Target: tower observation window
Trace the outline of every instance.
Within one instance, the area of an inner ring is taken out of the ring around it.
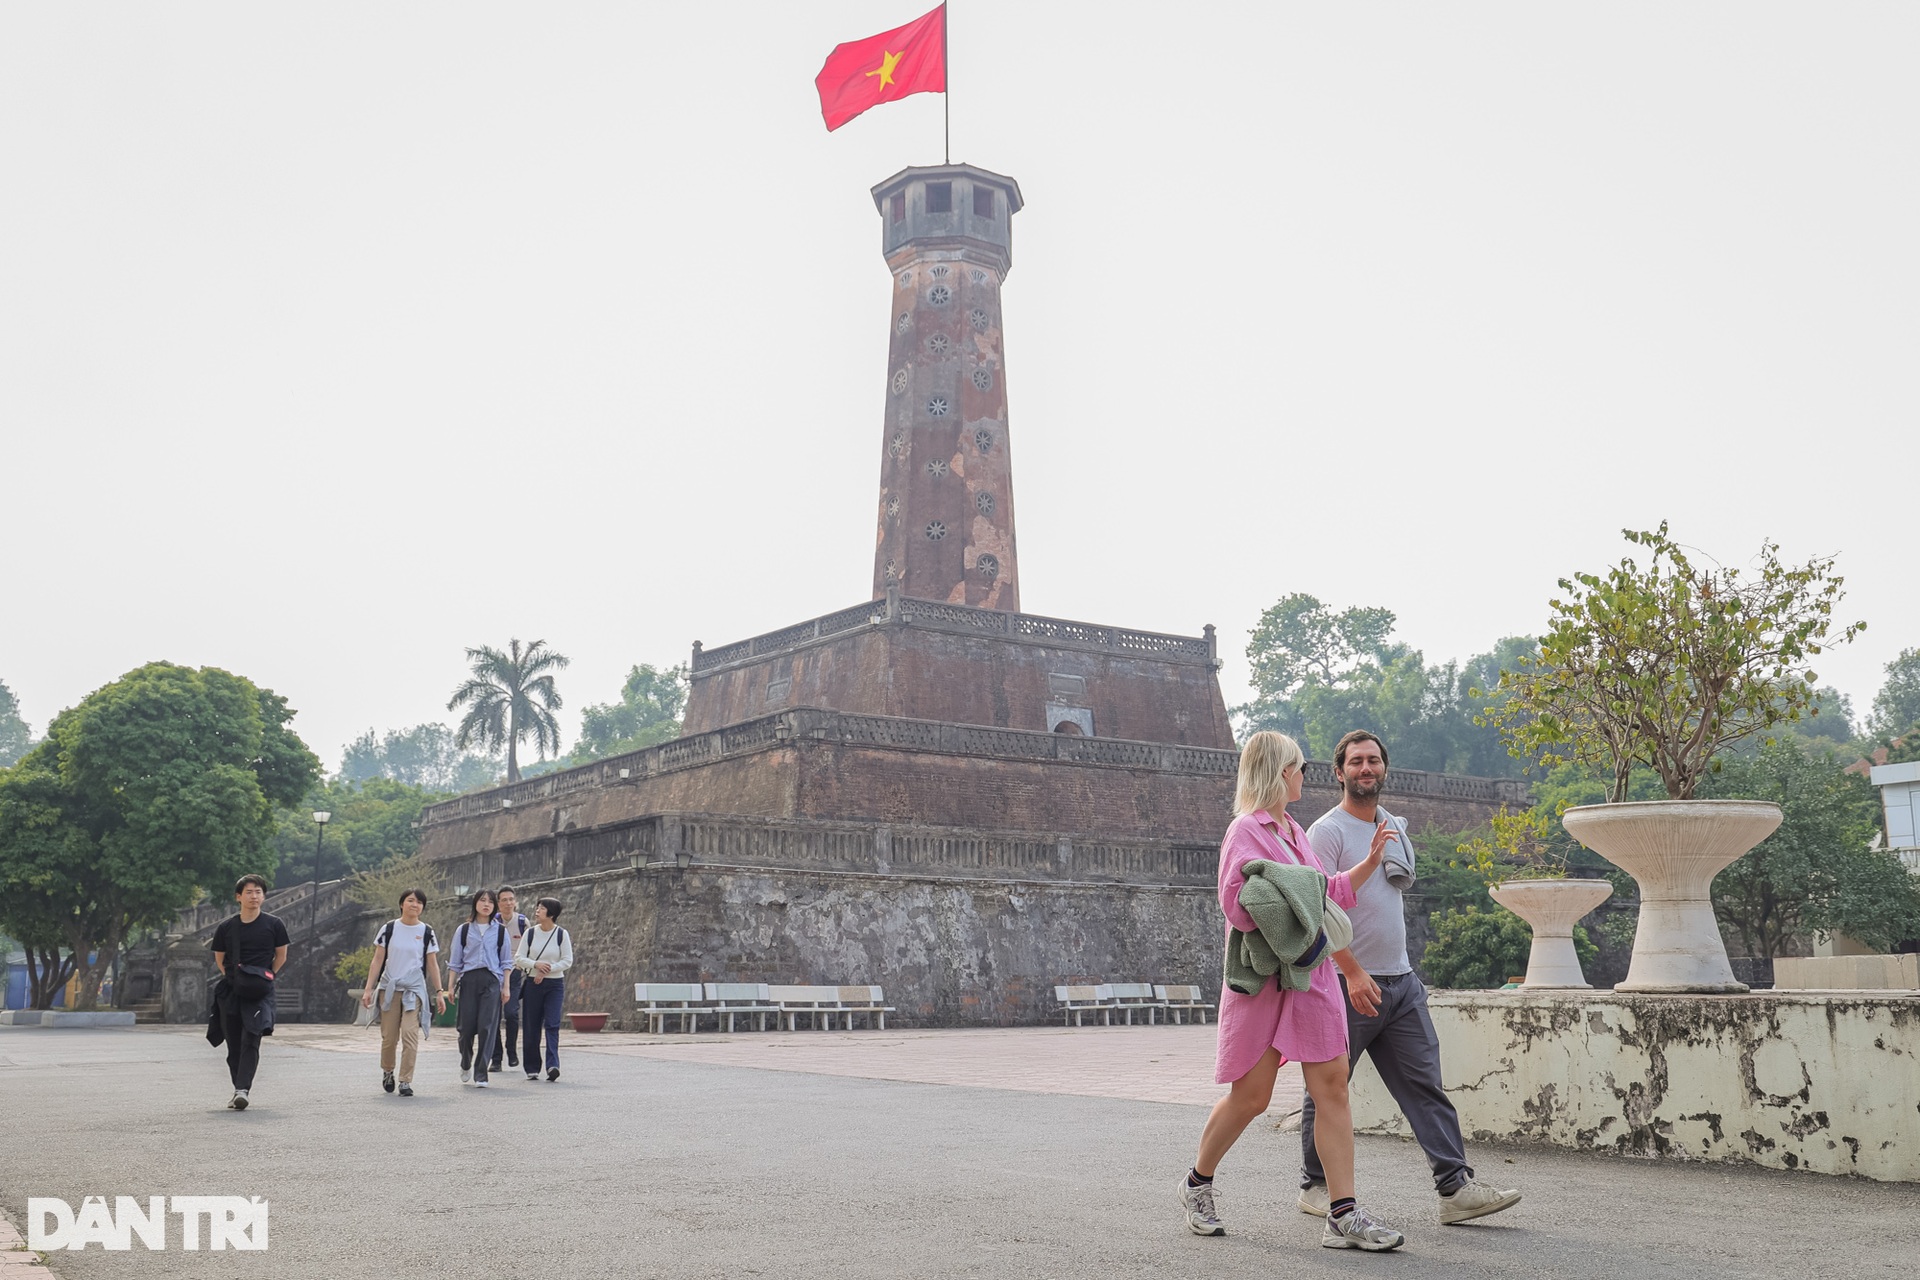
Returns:
[[[891,196],[889,203],[890,221],[897,223],[904,220],[906,212],[906,198],[904,192],[897,192]]]
[[[926,206],[928,214],[943,214],[952,212],[952,184],[948,182],[929,182],[926,187]]]
[[[977,218],[992,219],[995,214],[994,194],[991,188],[975,185],[972,191],[973,213]]]

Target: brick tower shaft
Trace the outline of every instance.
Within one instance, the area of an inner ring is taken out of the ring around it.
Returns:
[[[906,169],[872,189],[883,227],[883,253],[893,276],[888,373],[873,594],[877,600],[894,587],[907,597],[1017,612],[1020,606],[999,292],[1011,265],[1010,223],[1023,202],[1015,181],[965,164]]]

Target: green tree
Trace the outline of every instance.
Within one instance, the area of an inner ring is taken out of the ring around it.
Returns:
[[[505,768],[499,758],[465,753],[457,747],[455,731],[443,724],[424,723],[403,731],[390,730],[380,737],[371,729],[344,748],[339,777],[351,783],[383,777],[431,791],[456,793],[494,784]]]
[[[1710,797],[1767,800],[1782,807],[1783,823],[1772,835],[1716,876],[1711,890],[1717,918],[1740,938],[1748,954],[1772,959],[1789,938],[1814,930],[1846,933],[1869,945],[1888,949],[1904,939],[1920,936],[1920,886],[1893,854],[1868,848],[1877,824],[1878,798],[1869,781],[1845,770],[1838,757],[1789,738],[1769,743],[1752,757],[1732,758],[1702,784],[1702,794]]]
[[[20,716],[17,699],[4,681],[0,681],[0,768],[11,766],[26,754],[32,745],[30,725]]]
[[[1421,961],[1426,980],[1436,987],[1459,989],[1484,989],[1502,986],[1509,978],[1525,974],[1530,957],[1532,937],[1530,927],[1517,916],[1504,910],[1486,911],[1472,906],[1439,913],[1433,918],[1433,934]],[[1573,937],[1576,954],[1583,968],[1591,964],[1599,952],[1582,927],[1574,926]]]
[[[1870,734],[1883,741],[1898,737],[1920,728],[1920,648],[1902,649],[1896,658],[1885,665],[1885,679],[1874,700],[1869,727]]]
[[[419,845],[416,826],[423,808],[446,794],[388,778],[376,777],[355,783],[339,778],[313,786],[297,806],[277,809],[273,847],[277,855],[278,883],[298,883],[311,879],[331,880],[415,854]],[[317,841],[313,811],[327,811],[330,816]],[[318,843],[320,860],[317,875],[314,863]]]
[[[570,762],[579,764],[651,746],[680,736],[682,725],[680,717],[688,696],[688,667],[685,663],[662,670],[646,663],[633,666],[623,686],[620,702],[590,705],[583,710],[581,732]]]
[[[1815,674],[1807,665],[1826,645],[1844,580],[1833,574],[1830,556],[1791,567],[1778,560],[1778,543],[1763,542],[1755,571],[1696,565],[1662,523],[1657,531],[1622,531],[1629,542],[1650,549],[1650,562],[1643,571],[1630,556],[1601,576],[1583,572],[1558,582],[1567,599],[1550,601],[1552,620],[1538,658],[1503,676],[1500,689],[1508,698],[1482,718],[1502,729],[1515,756],[1531,756],[1547,767],[1568,760],[1606,769],[1612,774],[1611,800],[1625,800],[1635,763],[1654,769],[1673,799],[1690,799],[1721,749],[1785,721],[1797,721],[1812,703]],[[1834,643],[1848,643],[1865,625],[1857,622],[1840,628]]]
[[[566,667],[570,659],[548,648],[544,639],[524,645],[514,638],[505,652],[486,646],[466,649],[472,674],[451,696],[446,709],[468,708],[458,727],[454,744],[462,751],[476,744],[486,753],[506,752],[508,783],[519,782],[518,744],[532,737],[542,760],[551,752],[558,755],[561,734],[553,712],[563,707],[552,673]]]
[[[226,671],[159,662],[144,666],[95,692],[51,723],[46,740],[0,779],[0,902],[10,918],[23,902],[38,923],[17,936],[55,927],[80,976],[80,1004],[93,1004],[101,979],[135,929],[165,923],[209,889],[222,898],[233,878],[266,865],[273,828],[272,806],[296,803],[317,775],[319,763],[287,725],[294,716],[284,699]]]

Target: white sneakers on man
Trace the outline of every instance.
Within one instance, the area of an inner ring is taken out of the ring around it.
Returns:
[[[1481,1182],[1474,1178],[1470,1178],[1450,1195],[1439,1195],[1440,1220],[1443,1225],[1458,1223],[1503,1211],[1522,1200],[1522,1193],[1518,1190],[1502,1190]]]
[[[1404,1235],[1373,1217],[1365,1208],[1356,1206],[1342,1217],[1327,1216],[1320,1244],[1329,1248],[1356,1248],[1367,1251],[1387,1251],[1400,1247],[1404,1242]]]

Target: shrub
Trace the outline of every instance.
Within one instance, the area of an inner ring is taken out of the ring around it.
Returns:
[[[1423,956],[1422,968],[1428,982],[1435,987],[1459,989],[1495,989],[1526,970],[1531,948],[1531,930],[1523,920],[1507,911],[1483,912],[1472,906],[1460,910],[1443,912],[1433,918],[1433,936]],[[1583,928],[1576,926],[1572,932],[1576,953],[1583,968],[1593,962],[1598,952]]]
[[[336,978],[349,985],[364,984],[369,973],[375,948],[371,944],[342,955],[333,971]]]

